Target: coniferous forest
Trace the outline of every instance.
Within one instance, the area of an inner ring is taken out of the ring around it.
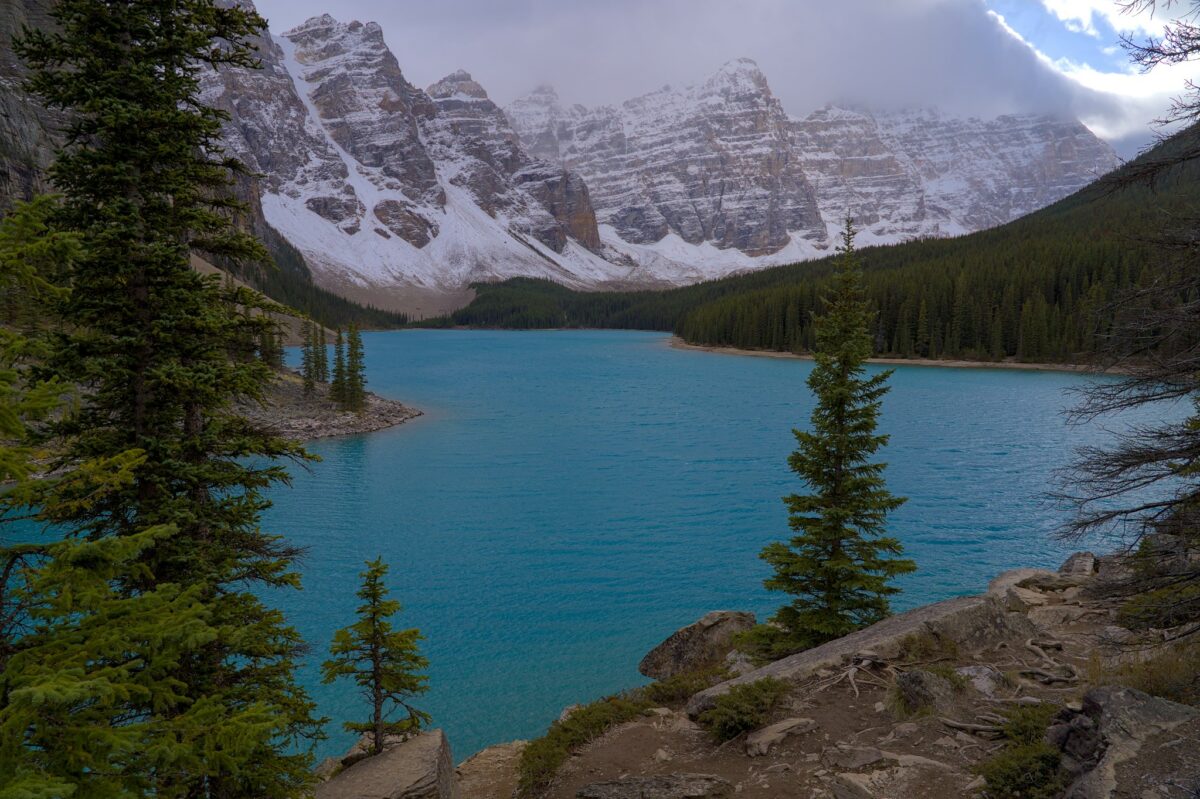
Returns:
[[[922,240],[861,250],[866,295],[877,314],[873,339],[874,353],[910,357],[1069,362],[1091,354],[1111,322],[1100,312],[1118,293],[1137,285],[1154,250],[1142,237],[1200,202],[1200,169],[1193,162],[1179,165],[1152,184],[1115,187],[1115,181],[1139,166],[1136,160],[1113,175],[1049,207],[1001,227],[956,238]],[[517,328],[584,327],[672,331],[691,344],[786,351],[810,351],[814,343],[813,319],[831,288],[834,260],[825,258],[665,291],[580,293],[544,281],[520,279],[476,287],[479,295],[468,307],[430,324]],[[1146,155],[1142,161],[1193,146],[1200,132],[1193,126]]]

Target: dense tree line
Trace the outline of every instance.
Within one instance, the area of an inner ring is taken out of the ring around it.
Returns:
[[[1109,307],[1113,297],[1141,281],[1153,247],[1143,236],[1170,216],[1184,211],[1200,199],[1200,168],[1188,161],[1159,176],[1155,185],[1131,185],[1118,192],[1109,189],[1114,178],[1138,170],[1140,163],[1195,146],[1200,134],[1192,127],[1117,173],[1052,206],[1001,227],[953,239],[928,239],[861,250],[867,299],[877,314],[872,336],[875,353],[915,357],[1012,358],[1034,361],[1072,360],[1093,351],[1109,322],[1095,313]],[[672,290],[640,292],[577,292],[542,281],[525,279],[478,287],[475,302],[436,324],[524,328],[549,327],[627,328],[672,331],[693,343],[779,350],[810,350],[814,342],[813,315],[820,312],[831,284],[832,260],[825,259],[766,270]]]

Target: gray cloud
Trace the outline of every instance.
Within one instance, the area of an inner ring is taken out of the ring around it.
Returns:
[[[683,85],[696,82],[733,57],[747,56],[757,60],[788,112],[800,116],[831,101],[876,107],[932,105],[954,113],[986,115],[1019,111],[1050,111],[1078,116],[1110,137],[1125,155],[1150,138],[1149,121],[1162,110],[1161,100],[1139,102],[1082,88],[1005,31],[980,0],[739,0],[591,0],[434,0],[430,2],[384,3],[377,0],[257,0],[276,33],[326,11],[341,19],[378,20],[409,81],[424,87],[459,67],[469,70],[502,106],[543,81],[555,85],[564,101],[589,105],[616,103],[666,84]]]

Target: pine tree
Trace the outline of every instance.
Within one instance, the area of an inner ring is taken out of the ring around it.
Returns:
[[[347,367],[345,349],[342,330],[339,328],[336,333],[334,352],[334,362],[330,387],[330,399],[343,406],[347,400]]]
[[[49,174],[63,200],[51,227],[78,237],[82,250],[67,272],[71,289],[59,308],[64,324],[45,367],[66,385],[88,386],[79,407],[47,427],[59,453],[51,465],[71,478],[45,482],[19,498],[79,544],[95,544],[112,595],[90,580],[101,567],[76,556],[52,559],[60,586],[93,585],[79,607],[58,612],[51,603],[39,641],[58,662],[100,670],[91,688],[123,657],[136,686],[112,691],[49,751],[28,727],[6,742],[32,767],[82,788],[77,795],[144,795],[139,779],[157,796],[297,796],[309,785],[311,757],[303,745],[320,731],[311,703],[293,677],[301,639],[263,599],[272,587],[296,587],[295,550],[260,528],[264,487],[287,478],[279,457],[306,458],[301,448],[256,428],[236,411],[236,402],[262,400],[271,369],[251,354],[276,309],[254,292],[197,274],[188,263],[193,250],[229,259],[263,257],[263,247],[231,226],[240,206],[228,193],[240,166],[220,150],[222,115],[199,100],[201,68],[257,65],[249,40],[263,28],[264,20],[246,7],[207,0],[58,0],[52,10],[54,31],[29,31],[17,47],[33,71],[29,87],[69,119],[66,142]],[[80,634],[78,625],[116,603],[152,603],[146,622],[160,632],[144,635],[115,610],[104,630],[112,639]],[[128,724],[145,724],[154,736],[142,752],[102,748]],[[124,794],[84,785],[102,777],[121,783]],[[81,740],[96,756],[82,767],[75,761]],[[199,605],[176,605],[167,596],[188,597]]]
[[[301,370],[305,396],[314,394],[317,379],[318,367],[316,352],[315,335],[313,324],[309,321],[304,321],[302,328],[301,361]]]
[[[394,630],[390,621],[400,610],[400,602],[389,599],[384,580],[389,568],[381,558],[366,562],[367,569],[360,574],[362,584],[356,595],[364,602],[357,609],[358,622],[336,632],[330,648],[331,659],[322,665],[323,682],[327,684],[348,676],[362,689],[362,694],[371,704],[371,719],[367,722],[346,722],[346,730],[369,734],[373,753],[382,752],[387,736],[413,734],[430,721],[430,715],[411,706],[407,700],[426,691],[428,678],[419,672],[428,666],[428,660],[420,654],[418,644],[423,638],[417,629]],[[388,721],[389,715],[401,708],[408,714],[402,720]]]
[[[316,358],[317,370],[316,378],[319,382],[328,383],[330,379],[328,356],[328,347],[325,328],[322,324],[317,324],[316,353]]]
[[[365,408],[366,394],[365,386],[366,382],[363,347],[360,333],[356,325],[352,323],[349,327],[347,339],[347,350],[345,376],[345,405],[347,409],[356,412],[360,412]]]
[[[916,569],[912,561],[896,558],[903,550],[898,539],[885,535],[885,516],[905,501],[887,491],[883,477],[884,464],[870,462],[889,437],[874,432],[890,371],[866,377],[864,363],[871,353],[869,329],[872,315],[861,285],[861,271],[854,252],[852,223],[847,220],[832,294],[825,314],[816,319],[815,365],[807,381],[818,402],[812,413],[812,430],[794,430],[799,446],[789,458],[790,467],[814,492],[785,498],[794,535],[789,543],[777,542],[765,547],[761,555],[776,571],[765,583],[766,587],[796,597],[773,617],[796,647],[812,647],[878,621],[889,614],[888,597],[899,590],[889,584],[890,578]]]

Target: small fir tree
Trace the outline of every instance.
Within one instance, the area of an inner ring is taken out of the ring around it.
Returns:
[[[355,412],[360,412],[365,408],[366,392],[365,388],[366,382],[363,346],[360,333],[356,325],[352,323],[349,328],[347,340],[347,353],[345,393],[345,407]]]
[[[340,405],[344,405],[346,401],[347,387],[347,369],[345,348],[342,330],[339,328],[336,333],[334,351],[334,362],[330,387],[330,398]]]
[[[766,547],[760,556],[774,567],[775,574],[764,583],[768,589],[785,592],[795,597],[773,617],[797,648],[812,647],[878,621],[889,614],[888,597],[899,591],[889,583],[894,576],[915,570],[914,562],[896,557],[903,551],[899,540],[885,534],[885,516],[905,501],[887,491],[883,476],[885,464],[870,460],[889,439],[875,430],[890,370],[867,377],[863,364],[871,354],[870,327],[872,313],[861,286],[861,270],[854,253],[854,227],[847,219],[832,296],[828,299],[826,313],[814,320],[816,330],[815,365],[807,381],[818,402],[811,415],[812,430],[794,430],[798,446],[789,459],[790,468],[811,488],[812,493],[785,497],[794,536],[789,543],[777,542]]]
[[[362,585],[356,595],[363,601],[357,610],[358,622],[336,632],[330,648],[331,659],[322,665],[323,682],[327,684],[345,677],[351,678],[361,689],[371,706],[371,719],[367,722],[348,722],[343,725],[349,731],[370,734],[372,752],[381,753],[387,736],[412,734],[431,721],[430,715],[407,703],[410,698],[423,693],[428,689],[428,678],[420,672],[429,666],[427,659],[420,654],[418,644],[423,638],[418,629],[394,630],[389,620],[401,610],[400,602],[388,598],[384,580],[389,568],[380,558],[366,562],[367,570],[361,573]],[[401,709],[407,714],[402,720],[389,720],[388,716]]]

